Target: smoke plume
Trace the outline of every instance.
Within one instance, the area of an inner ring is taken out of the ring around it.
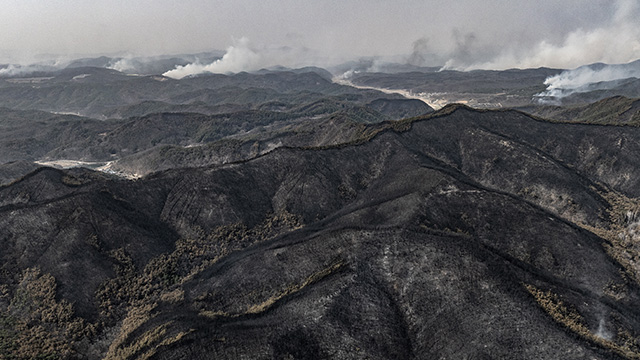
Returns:
[[[180,79],[188,76],[206,73],[218,73],[223,74],[256,71],[265,68],[280,66],[289,67],[300,67],[326,61],[321,57],[304,47],[286,47],[264,48],[255,48],[251,46],[249,40],[243,37],[233,45],[228,47],[223,57],[210,63],[203,63],[198,61],[182,66],[178,66],[174,69],[166,72],[162,75],[169,77]]]
[[[479,44],[478,38],[476,34],[472,32],[462,34],[459,29],[453,29],[452,34],[455,46],[453,50],[450,54],[450,57],[442,68],[442,70],[456,69],[467,70],[468,66],[478,59],[482,59],[492,55],[486,53],[487,50],[485,46]]]
[[[617,86],[620,80],[631,78],[640,78],[640,60],[626,64],[612,65],[596,64],[577,68],[577,69],[565,71],[557,75],[552,76],[546,79],[544,84],[548,87],[545,91],[536,95],[540,103],[545,103],[556,104],[560,103],[561,99],[575,93],[582,93],[597,90],[602,90],[611,89]]]
[[[108,69],[112,69],[123,73],[134,72],[137,64],[134,63],[132,59],[128,58],[121,58],[119,59],[114,59],[107,67]]]
[[[40,64],[20,65],[16,64],[0,65],[0,78],[7,77],[12,77],[25,76],[40,73],[51,72],[59,69],[63,66],[58,63],[53,63],[49,64]]]
[[[612,332],[608,329],[604,316],[601,315],[599,320],[598,327],[595,333],[594,334],[595,336],[606,340],[610,340],[614,337],[613,336]]]
[[[598,27],[586,30],[581,28],[571,32],[558,44],[543,40],[528,49],[518,49],[508,48],[492,60],[467,66],[457,66],[461,70],[485,69],[528,68],[543,66],[562,69],[573,68],[585,64],[600,62],[609,63],[623,63],[640,58],[640,3],[636,0],[617,0],[615,8],[615,13],[609,21]]]
[[[243,37],[236,44],[229,47],[223,57],[209,64],[204,64],[197,62],[178,67],[163,74],[165,76],[177,79],[183,78],[187,76],[205,73],[235,73],[243,71],[247,71],[258,70],[262,60],[260,55],[249,47],[249,43],[248,39]]]
[[[417,40],[412,44],[413,50],[407,60],[407,64],[417,66],[424,66],[426,63],[429,56],[428,40],[425,36]]]

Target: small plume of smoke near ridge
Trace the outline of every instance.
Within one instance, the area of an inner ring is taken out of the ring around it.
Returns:
[[[0,65],[0,78],[7,77],[14,77],[25,76],[38,73],[50,72],[58,70],[64,67],[67,63],[51,62],[53,63],[23,65],[9,64],[4,66]]]
[[[607,340],[611,340],[613,336],[613,334],[607,329],[606,324],[604,318],[600,318],[598,328],[595,334],[594,335],[600,338]]]
[[[115,60],[107,66],[108,69],[112,69],[121,72],[126,73],[135,69],[137,68],[130,58],[120,58],[122,59]]]

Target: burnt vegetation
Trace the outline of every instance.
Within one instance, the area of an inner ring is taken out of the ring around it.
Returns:
[[[253,358],[302,359],[403,358],[640,359],[640,234],[640,130],[637,126],[637,99],[614,98],[570,108],[530,107],[522,110],[479,110],[452,104],[434,113],[424,104],[368,90],[347,89],[329,81],[322,70],[194,77],[178,83],[190,91],[177,91],[171,81],[94,70],[80,81],[100,77],[99,86],[129,87],[131,103],[105,108],[116,96],[102,90],[92,109],[133,116],[107,120],[4,107],[1,114],[4,183],[0,192],[0,359],[98,359]],[[38,167],[28,160],[66,158],[100,162],[113,161],[111,171]],[[35,108],[52,100],[47,86],[75,89],[74,76],[90,72],[84,68],[55,75],[49,85],[31,88]],[[521,72],[510,84],[551,71]],[[141,98],[159,89],[172,101]],[[143,177],[131,181],[116,174],[134,171]]]

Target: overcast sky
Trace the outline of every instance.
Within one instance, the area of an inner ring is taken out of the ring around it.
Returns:
[[[461,69],[551,66],[569,68],[592,62],[626,62],[640,58],[640,0],[392,0],[171,0],[0,0],[0,62],[28,62],[43,59],[42,54],[69,57],[103,54],[120,55],[159,55],[227,49],[231,46],[247,46],[256,54],[269,54],[271,61],[294,62],[334,62],[363,56],[392,56],[421,65],[445,65]],[[275,55],[281,50],[286,56]]]

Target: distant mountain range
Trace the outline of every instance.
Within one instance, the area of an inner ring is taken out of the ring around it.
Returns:
[[[27,77],[0,78],[0,104],[11,109],[30,110],[40,110],[59,113],[68,113],[101,119],[137,116],[163,111],[180,112],[199,112],[209,114],[231,112],[236,109],[253,110],[268,107],[270,103],[277,103],[277,107],[286,109],[319,100],[328,96],[350,96],[349,102],[367,103],[380,98],[399,99],[403,98],[374,91],[364,91],[331,82],[331,74],[319,68],[307,68],[294,71],[267,71],[254,74],[243,73],[232,75],[204,75],[183,79],[179,81],[158,75],[142,76],[127,75],[115,70],[91,67],[78,67]]]
[[[0,109],[1,145],[0,162],[74,160],[89,162],[107,162],[163,146],[199,146],[234,135],[238,141],[252,145],[257,141],[264,144],[252,150],[232,155],[231,160],[243,159],[250,154],[256,155],[271,147],[270,142],[304,146],[332,144],[348,139],[359,124],[397,119],[425,114],[434,110],[422,102],[370,90],[361,90],[332,83],[326,71],[313,68],[290,71],[266,72],[258,74],[216,75],[202,76],[178,81],[158,76],[132,77],[113,70],[97,68],[73,68],[59,71],[47,77],[0,79],[0,101],[5,107]],[[162,169],[147,164],[141,173]],[[80,113],[93,116],[89,118],[68,113]]]
[[[47,62],[19,65],[21,64],[0,64],[0,76],[5,77],[15,77],[36,76],[64,69],[90,67],[110,69],[116,70],[127,74],[150,75],[162,74],[177,67],[196,62],[210,63],[221,58],[224,54],[224,51],[214,51],[202,53],[154,56],[150,57],[137,57],[127,56],[123,57],[111,56],[90,57],[64,61],[59,60],[54,63]]]

